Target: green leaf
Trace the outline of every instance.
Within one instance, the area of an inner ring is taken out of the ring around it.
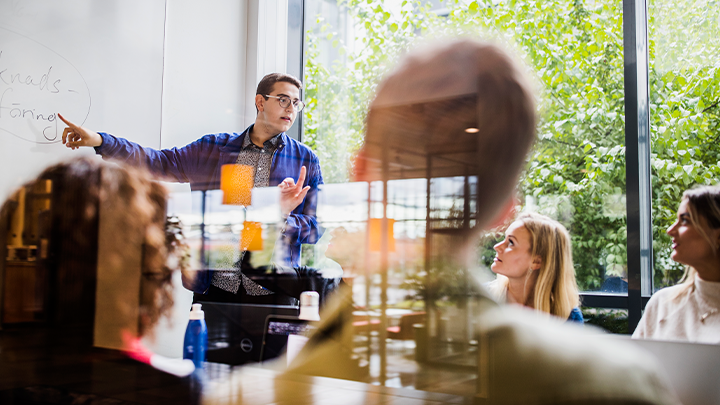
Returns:
[[[557,121],[554,124],[555,129],[558,130],[567,122],[568,122],[568,119],[563,120]]]

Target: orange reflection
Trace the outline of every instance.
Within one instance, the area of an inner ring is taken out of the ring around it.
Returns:
[[[241,233],[240,247],[241,251],[263,251],[262,225],[260,222],[246,221],[243,224],[243,229]]]
[[[370,218],[368,224],[370,235],[370,246],[369,244],[370,251],[379,252],[381,248],[381,238],[382,218]],[[396,252],[394,233],[394,227],[395,219],[388,219],[388,252]]]
[[[251,206],[252,189],[254,184],[254,168],[250,166],[235,164],[226,164],[221,167],[221,180],[220,187],[223,192],[223,204]]]

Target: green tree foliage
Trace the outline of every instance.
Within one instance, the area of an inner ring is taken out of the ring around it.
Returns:
[[[426,1],[339,0],[338,5],[353,20],[354,36],[344,35],[320,16],[307,33],[306,97],[309,101],[305,124],[306,141],[319,153],[327,182],[347,182],[352,154],[361,146],[367,107],[379,80],[407,48],[429,39],[463,35],[491,39],[515,50],[531,69],[538,92],[538,142],[520,186],[527,202],[564,223],[571,231],[578,282],[582,290],[597,290],[607,276],[624,276],[626,265],[625,176],[622,2],[567,0],[470,1],[448,0],[440,3],[445,12],[437,12],[438,6]],[[650,69],[654,231],[657,286],[675,283],[682,271],[669,258],[669,240],[663,231],[672,221],[683,190],[695,184],[715,183],[719,176],[718,124],[720,81],[718,66],[718,9],[713,2],[693,1],[685,8],[665,0],[651,4],[651,62]]]
[[[670,1],[656,1],[651,5],[650,43],[650,95],[652,147],[653,159],[652,172],[655,273],[655,287],[676,283],[682,273],[681,267],[669,259],[670,239],[664,231],[674,220],[683,191],[697,184],[716,184],[720,178],[720,140],[718,130],[720,122],[720,63],[717,56],[720,51],[720,12],[717,2],[689,0],[680,7]]]

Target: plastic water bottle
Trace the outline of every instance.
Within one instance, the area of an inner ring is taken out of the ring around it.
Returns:
[[[201,308],[201,304],[196,303],[192,305],[192,309],[190,313],[189,322],[185,334],[184,341],[183,358],[192,360],[195,365],[196,370],[201,369],[205,360],[208,342],[208,335],[206,323],[204,317],[204,312]]]

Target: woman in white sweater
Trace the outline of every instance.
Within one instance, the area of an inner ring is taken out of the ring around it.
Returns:
[[[687,341],[701,343],[720,343],[720,186],[705,186],[685,191],[678,210],[676,222],[668,228],[667,232],[672,238],[672,260],[687,265],[685,274],[680,284],[656,292],[649,301],[638,326],[632,338]]]

